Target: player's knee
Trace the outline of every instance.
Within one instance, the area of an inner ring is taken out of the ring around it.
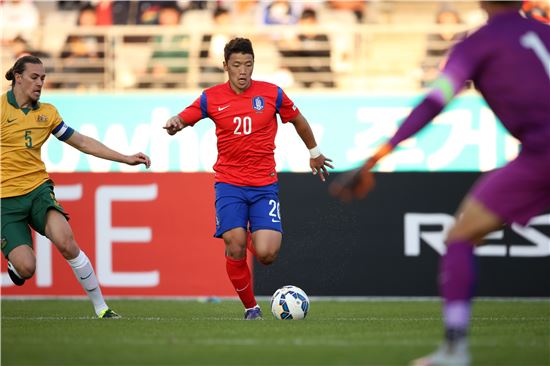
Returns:
[[[277,256],[278,255],[268,255],[260,256],[258,255],[257,259],[260,260],[258,261],[264,265],[269,265],[273,263],[276,260]]]
[[[481,242],[483,238],[482,236],[475,235],[471,235],[464,231],[459,228],[451,228],[447,234],[445,241],[444,241],[446,245],[449,245],[456,242],[462,241],[466,241],[471,242],[477,244]]]
[[[59,241],[61,242],[56,243],[56,246],[61,255],[66,259],[72,259],[76,257],[79,253],[79,248],[75,241],[73,235],[69,235],[66,237]]]
[[[230,243],[226,245],[226,255],[232,258],[236,259],[240,259],[246,256],[246,246],[238,243]]]
[[[17,272],[21,278],[25,279],[25,280],[30,278],[34,275],[36,268],[36,262],[34,258],[33,258],[20,263],[11,263],[14,265]]]
[[[265,265],[269,265],[271,264],[277,259],[278,255],[278,250],[272,250],[261,253],[257,253],[257,258],[259,262]]]

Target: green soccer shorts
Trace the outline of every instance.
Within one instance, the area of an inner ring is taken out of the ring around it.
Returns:
[[[1,249],[6,259],[11,251],[18,246],[25,245],[33,246],[31,232],[29,225],[38,233],[45,235],[46,218],[46,214],[49,209],[56,209],[68,219],[67,215],[60,204],[56,200],[53,188],[53,182],[48,180],[27,194],[19,196],[0,199],[1,225]]]

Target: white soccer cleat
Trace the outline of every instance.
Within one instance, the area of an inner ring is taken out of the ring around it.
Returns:
[[[439,346],[439,348],[433,353],[421,358],[412,361],[411,366],[466,366],[470,365],[471,359],[467,340],[462,340],[452,344],[445,342]]]

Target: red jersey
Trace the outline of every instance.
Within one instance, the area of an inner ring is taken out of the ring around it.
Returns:
[[[216,124],[216,130],[218,157],[214,167],[216,181],[242,186],[262,186],[271,184],[277,181],[274,154],[277,125],[276,113],[279,114],[283,123],[290,121],[299,114],[299,110],[279,87],[271,83],[251,80],[250,87],[240,94],[235,93],[231,88],[229,82],[212,87],[203,91],[202,95],[178,115],[187,123],[192,126],[201,119],[208,117]]]

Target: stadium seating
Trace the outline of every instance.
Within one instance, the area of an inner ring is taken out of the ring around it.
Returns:
[[[254,25],[246,28],[245,35],[240,23],[235,22],[219,31],[232,35],[242,35],[253,39],[256,55],[255,78],[279,83],[286,88],[327,88],[351,91],[380,90],[414,91],[421,87],[422,75],[421,64],[425,55],[427,34],[438,29],[434,17],[441,5],[439,1],[410,2],[406,1],[381,1],[369,3],[364,23],[358,23],[354,14],[350,11],[330,8],[323,3],[315,7],[319,23],[306,29],[329,36],[327,41],[315,43],[314,51],[323,56],[305,57],[299,52],[285,52],[284,41],[306,30],[300,25],[260,25],[252,12],[243,22]],[[66,26],[76,24],[77,10],[58,10],[54,2],[35,2],[41,14],[41,22],[30,48],[42,51],[48,74],[48,87],[53,88],[74,88],[112,91],[145,88],[174,88],[199,89],[224,77],[217,72],[209,73],[201,56],[203,35],[212,31],[212,9],[189,10],[184,12],[179,26],[162,26],[128,25],[89,27]],[[76,67],[68,67],[69,62],[76,62],[62,56],[67,47],[65,43],[69,36],[93,36],[104,41],[99,45],[105,49],[100,58],[79,60]],[[178,70],[161,76],[154,73],[151,60],[158,52],[160,46],[154,42],[164,36],[177,37],[186,41],[168,47],[164,45],[164,62]],[[458,32],[470,30],[482,22],[476,1],[462,1],[453,4],[467,22],[452,29]],[[2,72],[12,64],[16,56],[7,45],[2,45]],[[223,60],[219,59],[220,68]]]

